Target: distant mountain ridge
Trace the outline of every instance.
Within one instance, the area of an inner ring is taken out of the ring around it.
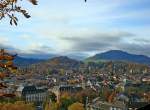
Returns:
[[[142,55],[131,54],[120,50],[111,50],[106,52],[98,54],[97,54],[93,56],[86,59],[86,61],[124,61],[131,62],[135,63],[144,64],[150,65],[150,57],[149,57]]]
[[[96,63],[94,62],[90,62],[88,63],[72,59],[66,56],[62,56],[58,57],[55,57],[41,62],[35,63],[26,67],[25,70],[26,70],[25,72],[23,67],[22,69],[23,71],[20,70],[22,74],[27,74],[25,73],[34,74],[65,74],[67,70],[68,71],[78,71],[86,73],[93,73],[96,69],[96,71],[100,71],[106,73],[111,73],[115,65],[116,71],[115,69],[116,74],[130,73],[137,74],[145,73],[150,71],[149,66],[140,64],[127,62],[121,61],[109,61]],[[90,66],[90,71],[89,69]],[[131,71],[132,69],[132,73]]]
[[[149,57],[142,55],[138,55],[132,54],[119,50],[112,50],[102,53],[97,54],[91,57],[85,59],[84,61],[91,62],[108,61],[122,61],[136,63],[150,65],[150,57]],[[82,63],[84,63],[74,59],[72,59],[66,56],[54,57],[50,59],[44,59],[32,58],[28,58],[17,56],[14,61],[15,65],[21,67],[25,66],[29,66],[33,64],[46,63],[48,65],[57,65],[61,66],[66,65],[64,66],[68,67],[72,66],[73,67],[78,66]]]
[[[66,56],[61,56],[59,57],[55,57],[41,62],[35,63],[27,67],[28,68],[27,70],[28,72],[26,73],[44,73],[42,74],[48,73],[52,70],[54,70],[56,72],[55,70],[62,70],[60,71],[67,70],[71,70],[76,69],[80,67],[80,64],[82,64],[82,62],[72,59]]]
[[[17,66],[21,67],[25,66],[29,66],[29,65],[37,63],[45,61],[43,59],[39,59],[27,58],[22,57],[18,56],[17,56],[14,61],[14,64]]]

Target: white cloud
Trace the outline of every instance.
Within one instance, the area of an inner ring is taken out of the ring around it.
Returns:
[[[65,40],[62,38],[69,38],[73,39],[78,38],[81,40],[85,40],[84,45],[86,41],[91,43],[92,39],[102,39],[102,41],[106,40],[103,36],[110,39],[115,36],[118,37],[118,35],[122,36],[124,32],[136,34],[136,36],[139,40],[135,40],[135,37],[129,38],[131,37],[122,37],[120,42],[127,44],[133,44],[137,43],[140,44],[141,39],[145,40],[149,40],[150,35],[148,30],[150,29],[148,20],[150,16],[149,15],[150,9],[144,8],[143,3],[149,0],[140,1],[142,0],[131,0],[133,1],[125,0],[90,0],[86,3],[84,3],[84,0],[53,0],[49,1],[45,0],[40,0],[38,6],[33,7],[32,5],[27,6],[25,5],[28,9],[32,17],[27,20],[24,18],[19,19],[19,26],[17,27],[5,26],[9,24],[2,24],[3,28],[0,28],[0,36],[7,36],[5,40],[0,39],[0,43],[6,45],[11,44],[12,47],[17,49],[23,52],[29,53],[38,52],[43,51],[41,52],[65,53],[70,51],[75,50],[73,41]],[[93,49],[94,45],[98,46],[105,45],[101,42],[97,42],[93,41],[93,46],[87,48]],[[112,49],[116,48],[115,43],[112,48],[108,47],[106,49]],[[112,44],[111,41],[107,41],[107,45]],[[126,9],[125,7],[130,7],[130,9]],[[94,36],[100,35],[98,38]],[[140,2],[142,6],[139,6]],[[83,49],[83,47],[80,48]]]

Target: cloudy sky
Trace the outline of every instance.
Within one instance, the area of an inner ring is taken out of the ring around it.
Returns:
[[[28,56],[30,55],[41,56],[45,57],[50,55],[48,54],[70,55],[78,57],[83,57],[92,55],[96,53],[103,52],[109,50],[123,50],[132,53],[138,54],[142,54],[150,56],[150,0],[87,0],[87,4],[82,0],[39,0],[38,5],[33,7],[29,2],[24,2],[23,7],[27,8],[29,12],[32,17],[30,19],[26,19],[22,16],[19,15],[19,26],[10,26],[8,19],[3,19],[0,23],[0,47],[19,53],[21,55]]]

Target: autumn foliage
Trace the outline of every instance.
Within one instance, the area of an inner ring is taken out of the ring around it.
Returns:
[[[84,110],[84,105],[81,103],[75,102],[77,103],[74,103],[68,107],[68,110]]]
[[[16,55],[11,55],[8,53],[3,49],[1,49],[0,52],[0,70],[1,68],[0,76],[0,80],[5,78],[5,77],[9,76],[9,73],[14,73],[12,71],[16,70],[18,68],[14,66],[13,62],[14,58]],[[15,97],[15,94],[10,93],[10,94],[4,92],[0,92],[0,98],[4,97],[7,98],[11,98]],[[6,83],[1,82],[0,83],[0,89],[4,89],[9,87],[5,84]]]
[[[24,0],[0,0],[0,20],[6,17],[9,17],[10,19],[10,24],[13,25],[13,24],[17,25],[18,19],[15,15],[16,13],[20,13],[24,15],[24,17],[29,18],[30,18],[30,16],[27,11],[20,6],[23,1]],[[34,5],[37,5],[37,0],[27,0]]]
[[[16,70],[17,68],[18,67],[14,66],[13,61],[16,56],[17,55],[12,55],[8,53],[3,49],[1,49],[0,52],[0,67],[5,69],[8,70],[14,70],[12,69]],[[5,76],[2,74],[1,72],[1,76]]]
[[[18,101],[14,103],[0,103],[0,110],[35,110],[35,106],[34,108],[33,104],[25,104],[25,103],[21,101]]]

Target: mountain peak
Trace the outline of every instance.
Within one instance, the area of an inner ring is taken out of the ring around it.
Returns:
[[[112,50],[102,53],[97,54],[94,56],[87,59],[91,61],[94,60],[94,61],[98,60],[96,61],[100,60],[103,61],[101,60],[110,61],[125,61],[137,63],[143,64],[147,64],[150,65],[150,58],[146,56],[142,55],[131,54],[121,50]]]
[[[112,54],[117,55],[117,54],[122,55],[128,55],[130,54],[126,52],[121,50],[109,50],[111,51],[107,51],[103,53],[99,53],[102,54],[106,54],[104,55],[108,54]],[[98,53],[98,55],[99,55],[99,54]]]
[[[106,52],[104,53],[108,53],[107,52],[114,53],[112,52],[121,53],[127,53],[127,52],[120,50],[110,50]]]

